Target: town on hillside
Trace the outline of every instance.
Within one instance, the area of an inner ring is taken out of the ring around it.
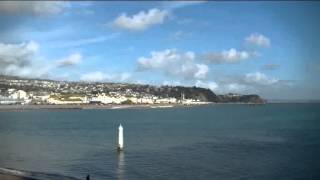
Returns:
[[[94,104],[98,105],[115,104],[182,104],[186,105],[199,104],[205,104],[217,102],[236,102],[257,103],[261,103],[265,102],[257,95],[242,95],[236,94],[216,95],[211,90],[203,88],[195,87],[169,86],[156,86],[135,84],[119,83],[99,83],[77,82],[58,81],[39,79],[27,79],[9,76],[0,76],[0,104],[4,104],[8,105],[13,104],[19,104],[23,105],[27,104],[40,105],[52,104],[55,105],[78,104]]]

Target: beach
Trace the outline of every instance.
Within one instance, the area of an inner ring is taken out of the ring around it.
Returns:
[[[163,108],[180,107],[201,106],[201,105],[195,105],[175,104],[143,104],[123,105],[117,105],[113,104],[107,105],[100,105],[90,104],[82,105],[84,104],[80,105],[0,105],[0,111],[13,111],[34,110],[66,110],[79,109],[77,110],[86,109],[127,109],[156,108]],[[202,104],[202,105],[206,105],[207,104]]]

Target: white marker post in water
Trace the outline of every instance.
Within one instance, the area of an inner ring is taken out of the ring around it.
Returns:
[[[122,151],[123,149],[123,128],[121,124],[120,124],[118,128],[118,151]]]

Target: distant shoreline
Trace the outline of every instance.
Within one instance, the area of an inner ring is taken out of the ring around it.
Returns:
[[[144,109],[163,108],[184,107],[195,107],[204,106],[225,105],[254,105],[275,104],[307,104],[320,103],[320,102],[269,102],[264,104],[258,103],[220,103],[198,104],[194,104],[190,105],[182,104],[145,104],[123,105],[117,105],[113,104],[107,105],[87,105],[89,104],[83,105],[0,105],[0,112],[3,111],[17,111],[38,110],[77,110],[98,109]]]
[[[117,105],[111,104],[113,105],[0,105],[0,111],[8,111],[12,110],[16,111],[35,110],[76,110],[97,109],[140,109],[163,108],[182,107],[200,106],[202,105],[193,105],[173,104],[158,104],[152,105],[146,104],[142,104],[136,105],[138,104],[132,105]]]
[[[17,111],[38,110],[77,110],[98,109],[145,109],[164,108],[185,107],[194,107],[205,106],[235,104],[256,105],[262,105],[264,104],[252,103],[209,103],[207,104],[188,104],[190,105],[184,104],[145,104],[123,105],[118,105],[114,104],[104,105],[91,105],[87,104],[77,105],[0,105],[0,112],[3,111]]]

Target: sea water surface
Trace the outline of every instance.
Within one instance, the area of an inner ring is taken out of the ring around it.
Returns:
[[[320,104],[268,104],[255,106],[245,105],[215,105],[192,107],[181,107],[161,109],[110,109],[88,110],[37,110],[17,112],[16,111],[0,112],[0,170],[4,171],[8,168],[20,170],[40,179],[84,179],[89,173],[92,180],[121,179],[184,179],[218,179],[320,179]],[[124,126],[124,151],[120,153],[116,152],[117,136],[117,129],[120,123]]]

